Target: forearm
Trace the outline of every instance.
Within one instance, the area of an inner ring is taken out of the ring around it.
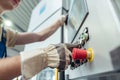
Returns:
[[[0,59],[0,80],[10,80],[15,77],[19,76],[21,73],[21,63],[20,56],[16,56],[14,57],[7,58],[3,59]]]
[[[53,34],[61,25],[59,22],[59,20],[55,22],[54,23],[43,30],[39,32],[35,33],[31,33],[33,32],[29,33],[27,32],[23,33],[19,33],[16,38],[17,38],[16,43],[14,44],[18,45],[30,43],[34,42],[43,41],[44,40]]]
[[[37,40],[42,41],[46,39],[56,32],[57,30],[61,25],[59,21],[56,21],[55,23],[49,26],[45,29],[37,33],[39,36],[42,36],[40,37],[39,38],[39,39]]]
[[[46,39],[52,35],[59,27],[63,25],[66,19],[66,17],[65,16],[61,16],[59,19],[54,22],[54,23],[43,30],[39,32],[35,33],[20,33],[17,35],[15,45],[18,45],[30,43],[40,41],[42,41]]]

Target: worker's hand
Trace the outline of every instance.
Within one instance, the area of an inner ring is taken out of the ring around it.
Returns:
[[[66,23],[66,17],[68,16],[65,15],[64,15],[60,16],[60,18],[58,20],[58,21],[60,24],[60,26],[64,25],[65,21]]]
[[[33,76],[38,73],[42,70],[46,68],[46,67],[57,68],[60,70],[58,71],[65,70],[67,68],[70,63],[70,57],[72,48],[77,47],[78,47],[77,45],[69,44],[59,44],[55,45],[49,45],[48,47],[41,49],[40,48],[33,50],[21,52],[21,68],[22,72],[21,70],[23,76],[27,79],[31,78]]]
[[[64,44],[59,44],[55,45],[57,52],[59,55],[59,64],[58,68],[59,70],[63,70],[67,69],[67,68],[70,63],[71,53],[73,48],[78,47],[80,46],[77,44],[70,44],[66,43]]]

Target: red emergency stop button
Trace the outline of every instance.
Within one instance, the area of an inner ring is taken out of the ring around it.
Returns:
[[[72,59],[75,60],[82,59],[86,59],[90,62],[92,62],[94,57],[94,53],[92,49],[93,48],[90,48],[87,50],[77,48],[73,48],[72,53]]]

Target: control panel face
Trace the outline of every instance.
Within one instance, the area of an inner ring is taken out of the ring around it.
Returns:
[[[88,12],[87,5],[85,0],[72,0],[69,12],[68,17],[68,41],[71,42],[72,42],[73,38],[74,40],[75,35],[82,25],[85,19],[88,14]]]
[[[79,49],[88,50],[90,49],[88,48],[92,48],[94,52],[94,59],[91,64],[88,60],[84,59],[76,59],[76,56],[74,55],[73,58],[75,60],[71,61],[71,65],[69,67],[66,71],[65,75],[67,75],[69,80],[80,80],[87,77],[94,77],[104,75],[105,77],[105,73],[108,73],[115,72],[119,69],[120,71],[120,65],[117,63],[120,63],[119,51],[120,43],[120,37],[117,36],[120,36],[120,31],[119,27],[120,25],[118,24],[119,20],[117,21],[116,15],[114,11],[114,9],[110,2],[112,2],[109,0],[86,0],[87,2],[88,7],[89,11],[89,14],[87,18],[83,24],[82,27],[80,25],[79,28],[75,26],[74,21],[74,19],[72,23],[71,24],[69,20],[67,24],[71,26],[66,26],[69,28],[68,35],[65,35],[66,42],[68,41],[70,44],[73,37],[74,39],[72,43],[74,43],[77,41],[81,44]],[[80,51],[73,52],[75,53],[73,54],[77,54],[82,51],[78,50]],[[76,12],[76,19],[78,22],[77,17],[78,17]],[[74,12],[75,11],[71,12],[73,14]],[[69,37],[69,40],[66,39]],[[86,29],[87,26],[88,29]],[[80,55],[79,58],[81,58]],[[78,33],[76,32],[79,31]],[[79,1],[81,0],[77,0]],[[87,40],[88,38],[88,42]],[[114,78],[113,80],[115,80]],[[70,14],[69,15],[70,17]],[[70,21],[70,18],[69,19]],[[67,30],[66,31],[67,33]],[[88,30],[88,33],[87,31]],[[74,36],[75,35],[77,36]]]
[[[79,55],[82,56],[77,59],[72,59],[70,67],[71,71],[72,70],[88,62],[91,62],[93,61],[93,59],[90,61],[89,59],[81,57],[85,55],[84,54],[83,52],[86,51],[88,52],[86,48],[84,46],[87,42],[89,39],[89,31],[87,27],[86,27],[80,35],[79,38],[75,43],[79,44],[78,50],[79,49],[80,49],[76,54],[78,55],[76,57]],[[73,53],[75,54],[75,52],[73,52],[72,53],[72,57],[73,55]],[[78,52],[81,51],[82,51],[82,52]],[[72,50],[74,51],[74,49]],[[81,55],[81,54],[82,54],[83,55]],[[92,57],[93,57],[93,56],[92,55]]]

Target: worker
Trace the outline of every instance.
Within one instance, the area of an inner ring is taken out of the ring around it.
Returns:
[[[53,44],[44,48],[40,48],[33,50],[20,52],[20,55],[15,56],[11,57],[3,58],[0,59],[0,80],[10,80],[20,75],[25,79],[29,79],[33,77],[36,74],[47,67],[56,68],[57,68],[60,70],[65,70],[68,66],[70,62],[70,57],[71,51],[73,47],[77,47],[79,45],[69,44]],[[42,41],[44,40],[53,34],[59,27],[63,25],[66,19],[66,17],[64,16],[62,16],[51,25],[49,26],[45,29],[40,32],[34,33],[27,32],[21,33],[15,31],[11,29],[2,27],[2,25],[1,25],[3,21],[1,17],[0,20],[0,48],[2,47],[0,54],[2,54],[2,52],[6,45],[8,47],[13,47],[16,45],[21,45],[34,42]],[[20,4],[21,0],[1,0],[0,3],[0,15],[1,15],[5,12],[9,10],[13,10],[15,8]],[[3,39],[5,41],[7,41],[2,44]]]

